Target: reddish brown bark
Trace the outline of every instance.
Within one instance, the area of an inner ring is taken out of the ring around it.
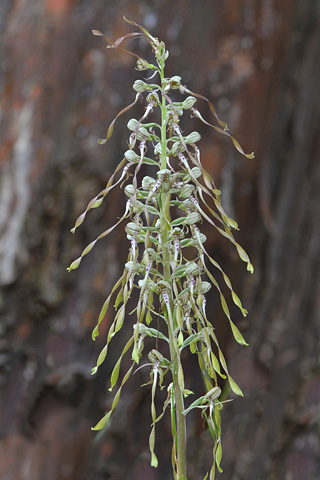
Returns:
[[[246,151],[256,151],[256,160],[242,160],[225,138],[220,138],[200,126],[203,162],[223,190],[226,208],[240,223],[239,240],[251,255],[257,271],[249,277],[229,246],[206,230],[211,251],[223,264],[250,313],[245,322],[234,313],[235,320],[246,333],[250,346],[244,350],[234,343],[214,295],[209,301],[213,320],[228,355],[230,370],[246,394],[244,399],[236,399],[224,409],[223,463],[225,478],[253,480],[290,479],[318,480],[320,444],[318,436],[320,390],[319,359],[319,267],[320,147],[319,136],[320,20],[317,2],[253,0],[204,1],[201,7],[195,1],[125,2],[27,0],[23,2],[3,2],[0,7],[1,26],[0,125],[0,310],[1,314],[0,335],[0,477],[5,480],[26,480],[157,479],[170,477],[170,428],[164,423],[158,429],[160,467],[156,471],[149,466],[148,446],[150,398],[148,388],[139,389],[149,374],[140,371],[127,386],[119,410],[106,434],[94,436],[89,429],[111,404],[106,379],[118,354],[114,345],[109,361],[94,378],[90,375],[110,320],[106,318],[98,341],[93,344],[89,338],[104,299],[125,261],[127,245],[120,228],[107,242],[100,242],[76,272],[67,275],[66,266],[122,211],[125,201],[118,192],[92,214],[74,237],[68,232],[90,199],[103,188],[126,146],[127,133],[122,133],[130,114],[118,122],[111,142],[103,147],[96,144],[119,109],[133,101],[132,83],[139,76],[130,57],[105,50],[103,40],[90,35],[94,27],[116,39],[131,29],[122,19],[123,14],[143,24],[167,43],[172,53],[168,61],[168,75],[179,74],[191,89],[213,99],[220,116],[226,120]],[[200,420],[189,418],[190,480],[202,480],[210,464],[211,444]],[[191,362],[188,381],[200,392],[202,387]],[[147,45],[132,40],[131,47],[147,55]]]

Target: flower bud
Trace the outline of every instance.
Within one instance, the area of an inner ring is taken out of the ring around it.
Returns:
[[[171,151],[172,155],[176,155],[182,147],[181,142],[175,142],[172,147]]]
[[[190,225],[192,225],[196,223],[200,222],[201,218],[201,215],[197,212],[192,212],[186,217],[185,222],[185,224]]]
[[[134,119],[130,119],[127,125],[127,128],[131,131],[135,131],[137,124],[139,123],[138,120]]]
[[[135,223],[134,222],[130,222],[126,225],[125,229],[126,233],[130,235],[134,235],[135,233],[139,233],[141,231],[141,227]]]
[[[177,102],[175,102],[173,107],[170,105],[167,106],[167,112],[166,119],[170,120],[171,119],[175,116],[177,115],[179,116],[183,115],[183,111],[182,104]]]
[[[190,198],[186,198],[186,200],[184,200],[182,204],[184,209],[187,210],[189,209],[194,210],[194,204]]]
[[[156,155],[160,155],[162,150],[162,148],[161,143],[157,143],[154,148],[154,154]]]
[[[131,148],[124,153],[125,158],[130,162],[135,163],[139,161],[140,159],[140,158]]]
[[[202,244],[206,242],[207,238],[203,233],[199,233],[200,240]]]
[[[191,133],[185,138],[185,143],[189,144],[193,144],[197,142],[201,139],[201,135],[197,132],[195,131]]]
[[[132,212],[137,214],[141,214],[145,209],[144,204],[137,200],[133,201],[135,202],[131,202],[131,206],[130,204],[131,210]]]
[[[191,169],[192,177],[199,178],[202,174],[201,169],[198,167],[194,167]],[[187,173],[183,176],[183,180],[187,181],[190,180],[191,175],[188,173]]]
[[[158,363],[162,364],[163,363],[165,359],[161,353],[154,349],[148,354],[149,361],[153,363]]]
[[[141,80],[136,80],[133,85],[133,89],[138,92],[143,93],[143,92],[152,90],[154,87],[154,85],[147,84],[147,83]]]
[[[145,176],[142,180],[142,186],[143,190],[147,190],[146,191],[151,189],[155,183],[155,179],[149,176]]]
[[[196,102],[197,101],[195,97],[191,96],[189,96],[183,101],[182,106],[182,108],[185,109],[189,109],[193,107]]]
[[[195,237],[191,238],[186,238],[182,240],[181,239],[181,244],[183,247],[187,247],[192,246],[197,247],[199,246],[199,242],[197,238]],[[199,233],[200,240],[202,244],[205,243],[205,242],[207,239],[205,235],[201,233]]]
[[[126,186],[124,190],[125,194],[130,198],[134,195],[135,189],[133,185],[131,184],[130,184]]]
[[[194,275],[198,274],[200,270],[198,265],[194,262],[188,262],[186,263],[178,266],[175,271],[175,275],[178,277],[182,277],[188,275]]]
[[[194,275],[198,273],[199,273],[200,270],[198,265],[194,262],[187,262],[185,265],[185,274],[188,275]]]
[[[212,287],[211,283],[205,281],[201,281],[200,290],[202,294],[203,292],[203,294],[208,292],[211,288]]]
[[[195,178],[199,178],[202,174],[202,173],[199,167],[193,167],[191,170],[192,173]]]
[[[190,196],[193,192],[195,187],[193,186],[195,185],[187,184],[185,185],[184,185],[180,191],[179,196],[179,197],[186,198],[190,197]]]
[[[141,71],[150,69],[154,69],[156,68],[153,64],[149,64],[147,61],[142,58],[138,58],[136,66],[137,70]]]
[[[204,397],[202,401],[203,404],[208,401],[212,401],[216,399],[220,396],[221,392],[221,390],[219,387],[215,387],[213,388],[207,392],[207,393]]]
[[[151,138],[150,134],[146,128],[142,126],[140,126],[138,132],[137,139],[140,140],[145,139],[149,139]]]

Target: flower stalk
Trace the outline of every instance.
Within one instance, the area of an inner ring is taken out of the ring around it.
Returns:
[[[175,478],[180,479],[186,479],[186,418],[183,414],[184,410],[184,401],[183,394],[178,379],[178,371],[180,360],[179,352],[176,338],[174,332],[173,322],[169,322],[169,337],[170,357],[173,370],[173,398],[175,402],[173,406],[172,427],[172,431],[176,430],[176,461]],[[171,222],[170,211],[170,196],[165,197],[163,193],[161,200],[163,207],[160,212],[161,233],[163,258],[164,281],[170,286],[171,271],[170,264],[171,259],[168,247],[169,243],[168,234],[168,226]],[[167,129],[166,118],[167,112],[165,95],[162,94],[161,115],[161,169],[166,169],[167,165]],[[163,85],[165,80],[164,71],[164,62],[161,58],[160,65],[160,84]],[[167,311],[165,314],[167,321],[169,321],[168,314],[174,308],[173,302],[168,299]]]

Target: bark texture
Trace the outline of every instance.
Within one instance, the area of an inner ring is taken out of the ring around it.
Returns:
[[[107,431],[97,435],[89,431],[113,401],[106,380],[119,353],[114,345],[108,361],[94,378],[89,374],[103,343],[110,317],[105,318],[99,339],[94,343],[89,339],[105,297],[119,275],[127,255],[127,241],[120,227],[107,242],[100,242],[72,275],[65,271],[70,262],[123,211],[125,200],[119,191],[90,215],[74,237],[69,232],[77,216],[104,186],[126,148],[126,123],[133,113],[118,121],[112,139],[105,147],[96,144],[117,112],[133,100],[132,82],[140,76],[132,70],[133,59],[121,53],[105,51],[103,39],[91,36],[91,29],[99,29],[115,39],[131,30],[122,15],[144,25],[166,43],[172,53],[167,64],[167,75],[180,75],[189,88],[210,98],[246,151],[256,151],[256,160],[243,160],[226,140],[197,125],[202,137],[202,161],[223,191],[225,208],[240,223],[239,241],[251,255],[256,274],[249,276],[229,245],[207,230],[208,247],[229,275],[250,314],[244,322],[234,311],[234,318],[251,345],[246,349],[234,344],[215,295],[209,301],[212,318],[228,358],[230,370],[246,395],[226,405],[223,415],[223,467],[225,480],[320,480],[320,378],[319,365],[320,323],[320,215],[320,10],[318,1],[266,0],[141,1],[59,0],[2,1],[0,7],[0,175],[0,477],[4,480],[155,480],[171,478],[170,451],[170,428],[165,421],[157,428],[159,469],[149,467],[150,390],[138,386],[148,380],[148,373],[140,370],[124,390],[120,405]],[[210,464],[211,443],[200,419],[189,417],[189,480],[202,480]],[[195,367],[190,363],[187,380],[191,389],[202,391]],[[132,40],[131,47],[147,56],[147,44]]]

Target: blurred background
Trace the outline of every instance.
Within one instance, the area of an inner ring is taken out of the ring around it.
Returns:
[[[94,28],[115,39],[135,29],[123,21],[123,15],[143,25],[166,43],[171,53],[167,63],[167,76],[180,75],[189,88],[211,99],[222,118],[247,152],[255,151],[254,161],[241,157],[227,138],[218,135],[195,119],[191,125],[202,134],[200,145],[203,163],[222,191],[225,208],[241,225],[236,239],[248,252],[255,267],[254,276],[248,274],[233,247],[204,226],[210,252],[222,265],[250,314],[244,320],[236,309],[231,314],[251,346],[244,348],[235,343],[214,292],[209,299],[209,315],[216,328],[232,374],[246,395],[226,405],[223,412],[223,479],[228,480],[320,480],[320,373],[319,369],[320,301],[319,249],[320,225],[320,4],[318,0],[174,0],[117,0],[0,0],[0,330],[0,477],[4,480],[171,480],[169,417],[157,426],[159,468],[149,467],[148,437],[150,430],[150,388],[139,386],[148,380],[148,372],[141,370],[126,385],[116,414],[107,431],[97,434],[89,430],[112,404],[108,378],[126,332],[112,348],[108,360],[93,378],[90,373],[104,340],[112,312],[105,318],[99,338],[94,344],[90,337],[101,308],[127,257],[128,243],[121,226],[106,240],[101,240],[76,272],[67,273],[66,268],[96,236],[111,225],[124,209],[125,199],[121,191],[114,192],[102,206],[90,214],[74,236],[70,232],[78,215],[105,185],[127,146],[126,121],[142,112],[139,106],[118,120],[113,136],[106,146],[96,144],[118,111],[134,100],[133,82],[144,75],[134,70],[134,58],[119,52],[106,50],[104,39],[91,35]],[[211,440],[200,417],[189,415],[189,480],[202,480],[210,465],[212,451]],[[200,394],[204,390],[192,358],[186,365],[187,386]],[[150,55],[147,42],[135,38],[127,43],[127,47],[144,56]],[[207,105],[198,101],[197,107],[210,119]]]

